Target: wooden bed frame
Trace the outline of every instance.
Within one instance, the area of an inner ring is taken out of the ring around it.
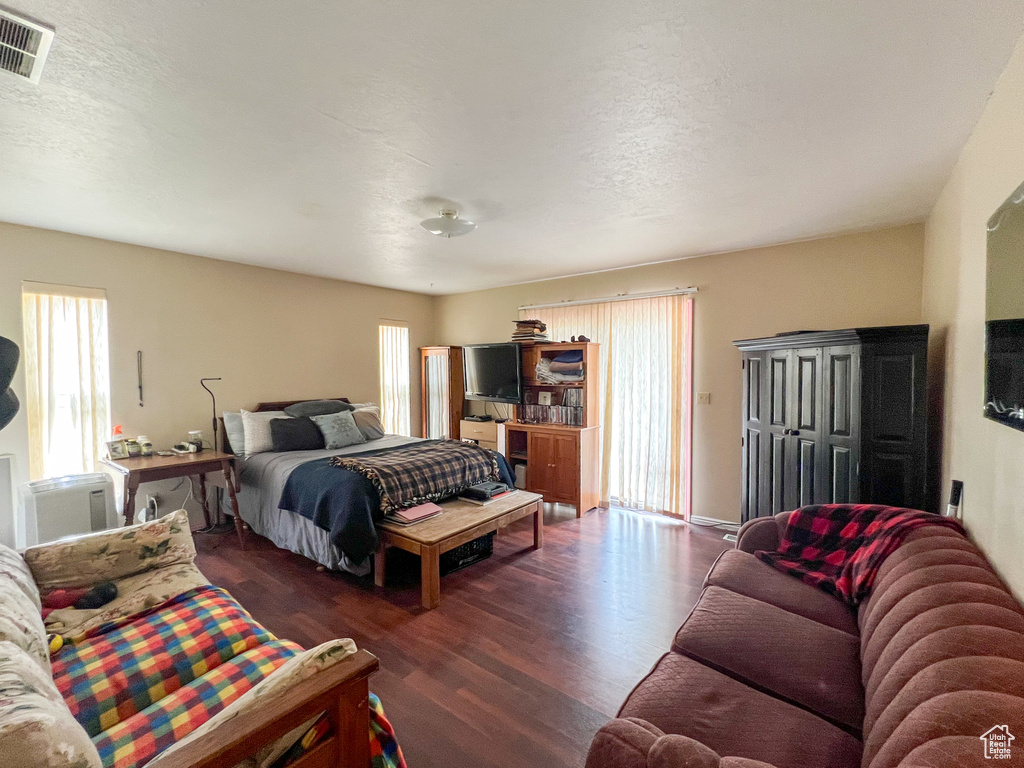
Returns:
[[[326,711],[330,727],[328,734],[320,743],[293,763],[294,768],[368,768],[371,763],[369,739],[368,677],[380,667],[377,657],[360,649],[323,672],[318,673],[280,697],[267,702],[259,711],[250,710],[157,761],[158,768],[230,768],[318,714]]]

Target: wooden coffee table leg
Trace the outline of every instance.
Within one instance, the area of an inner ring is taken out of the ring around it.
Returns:
[[[543,519],[543,509],[541,504],[537,503],[534,514],[534,538],[533,549],[535,550],[540,549],[543,545],[543,530],[544,526]]]
[[[438,545],[422,547],[420,552],[421,560],[421,580],[422,604],[424,608],[431,609],[438,608],[440,601],[440,582],[439,561],[440,551]]]
[[[381,540],[379,547],[375,553],[374,560],[374,582],[377,587],[385,587],[385,581],[386,554],[387,546],[385,541]]]

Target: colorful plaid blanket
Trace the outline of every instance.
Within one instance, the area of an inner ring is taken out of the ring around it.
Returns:
[[[491,452],[477,445],[457,440],[431,440],[375,455],[333,457],[330,461],[332,466],[354,471],[368,478],[379,493],[381,510],[384,514],[430,501],[437,501],[454,496],[471,485],[488,480],[497,480],[499,476],[497,459]]]
[[[93,630],[83,641],[65,646],[52,659],[54,680],[75,717],[90,734],[106,768],[139,768],[230,704],[302,650],[296,643],[278,640],[257,622],[225,591],[211,585],[188,591],[128,620]],[[406,768],[402,754],[378,699],[371,694],[369,733],[372,768]]]
[[[754,552],[759,559],[836,597],[855,608],[869,596],[879,569],[886,558],[897,549],[906,535],[924,525],[938,525],[948,527],[963,533],[963,527],[954,520],[923,511],[877,505],[830,504],[806,506],[791,512],[777,552]]]

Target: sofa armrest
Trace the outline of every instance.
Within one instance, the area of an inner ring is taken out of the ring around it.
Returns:
[[[752,553],[759,550],[776,551],[780,542],[777,523],[773,517],[763,517],[750,520],[741,527],[737,535],[736,548],[745,552]]]
[[[775,768],[769,764],[745,758],[733,757],[722,757],[700,742],[685,736],[674,734],[665,734],[650,723],[637,718],[619,718],[610,721],[598,731],[591,745],[586,762],[586,768]]]
[[[380,667],[377,657],[360,649],[258,708],[250,708],[224,724],[154,759],[150,764],[157,768],[230,768],[319,714],[326,711],[331,728],[329,736],[313,750],[317,753],[326,753],[330,758],[325,764],[342,768],[366,768],[370,763],[368,691],[368,677]]]

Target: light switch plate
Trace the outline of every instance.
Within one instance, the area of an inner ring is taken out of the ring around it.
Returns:
[[[697,392],[697,404],[704,405],[711,405],[711,393],[707,392]]]

